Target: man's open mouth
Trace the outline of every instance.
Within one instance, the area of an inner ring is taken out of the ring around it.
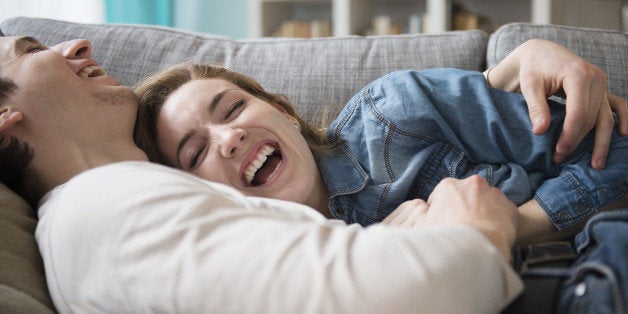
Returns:
[[[105,70],[101,68],[101,67],[97,65],[92,65],[94,66],[88,66],[84,68],[79,71],[78,75],[82,77],[96,77],[101,76],[106,74]]]
[[[273,178],[282,162],[282,155],[280,151],[270,144],[265,144],[259,151],[255,159],[250,162],[244,173],[245,185],[253,187],[262,185],[268,182]]]

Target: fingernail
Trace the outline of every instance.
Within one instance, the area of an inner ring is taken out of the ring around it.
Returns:
[[[605,167],[605,158],[601,157],[600,157],[596,159],[595,158],[594,164],[595,162],[594,167],[596,169],[604,169]]]

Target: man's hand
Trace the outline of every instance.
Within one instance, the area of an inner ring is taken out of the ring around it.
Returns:
[[[515,240],[518,221],[518,213],[517,208],[499,189],[490,186],[481,176],[475,175],[463,180],[447,178],[440,182],[428,199],[427,204],[428,208],[421,220],[421,225],[465,225],[475,228],[486,236],[507,260],[511,260],[511,249]]]
[[[512,51],[507,57],[488,73],[487,81],[493,87],[510,91],[520,91],[527,101],[534,134],[541,134],[547,131],[550,121],[549,107],[545,99],[561,90],[566,94],[566,116],[562,131],[555,148],[553,161],[557,163],[562,162],[566,156],[574,150],[585,136],[595,127],[595,143],[591,165],[596,169],[604,168],[612,131],[615,124],[611,112],[617,114],[620,124],[619,129],[621,134],[628,135],[628,109],[624,99],[607,93],[606,74],[600,69],[581,58],[563,46],[545,40],[533,39],[524,43]]]
[[[410,228],[420,227],[422,225],[425,214],[428,209],[427,203],[420,199],[415,199],[408,201],[404,202],[396,209],[382,221],[382,224],[395,227]]]

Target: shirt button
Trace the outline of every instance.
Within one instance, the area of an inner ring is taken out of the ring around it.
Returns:
[[[580,297],[583,296],[586,292],[586,287],[585,283],[580,283],[575,287],[574,292],[574,293],[576,297]]]
[[[342,215],[344,214],[344,210],[341,208],[337,208],[336,211],[338,214]]]
[[[558,217],[561,219],[565,219],[569,218],[569,216],[567,212],[565,211],[561,211],[559,212],[558,213]]]

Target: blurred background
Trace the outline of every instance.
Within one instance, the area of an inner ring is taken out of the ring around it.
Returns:
[[[547,23],[627,31],[628,17],[628,5],[626,0],[392,0],[18,0],[0,0],[0,20],[15,16],[41,17],[86,23],[125,23],[162,25],[191,31],[211,33],[236,38],[244,38],[268,36],[291,37],[307,37],[392,34],[471,29],[481,29],[490,33],[504,23],[517,22]]]

